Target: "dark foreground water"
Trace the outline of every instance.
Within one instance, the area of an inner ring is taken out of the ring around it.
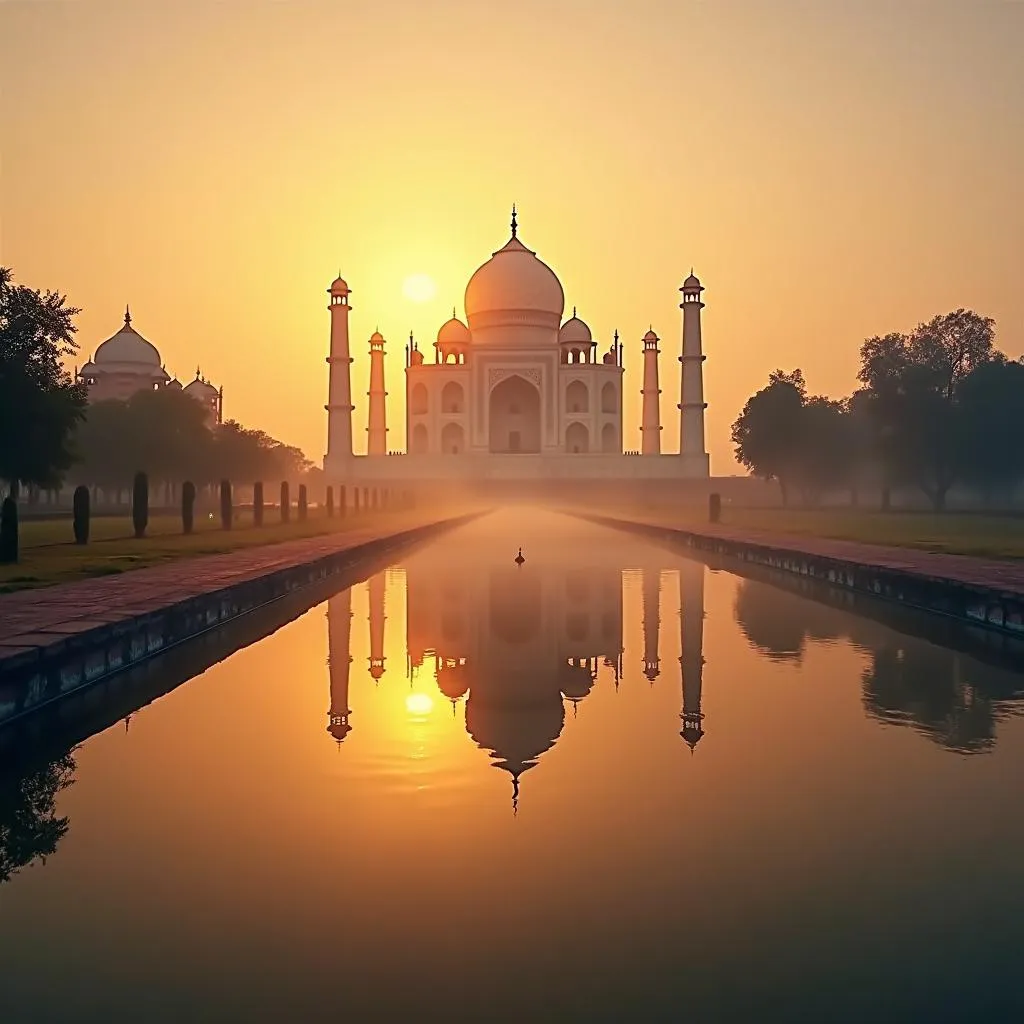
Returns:
[[[1018,715],[1024,678],[867,618],[555,514],[504,511],[457,531],[321,605],[67,753],[23,774],[7,771],[0,793],[0,1018],[4,1021],[968,1021],[1021,1019],[1024,940],[1024,723]],[[526,565],[511,562],[522,543]]]

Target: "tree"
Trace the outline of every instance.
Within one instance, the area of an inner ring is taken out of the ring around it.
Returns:
[[[77,351],[73,318],[80,311],[65,305],[65,297],[50,291],[43,292],[13,283],[11,270],[0,266],[0,479],[42,487],[58,486],[74,458],[69,439],[85,408],[85,386],[75,382],[63,365],[63,359]]]
[[[1000,357],[979,364],[964,378],[959,387],[959,400],[961,423],[961,451],[964,479],[979,489],[988,502],[999,489],[1009,495],[1024,475],[1024,448],[1020,443],[1021,412],[1024,408],[1024,364]]]
[[[866,388],[860,404],[875,420],[873,437],[884,468],[885,486],[897,480],[913,482],[926,494],[936,510],[943,510],[948,492],[963,470],[962,424],[958,406],[958,388],[975,368],[994,358],[994,321],[969,310],[960,309],[920,324],[910,335],[894,334],[869,339],[862,345],[859,378]]]
[[[820,396],[814,396],[804,401],[801,411],[801,425],[796,445],[797,477],[807,503],[817,504],[823,493],[850,483],[856,459],[856,441],[849,411],[846,402],[833,400]]]
[[[770,375],[768,385],[749,399],[732,427],[732,440],[736,447],[736,459],[758,477],[778,480],[784,505],[788,504],[791,486],[797,481],[800,467],[800,448],[805,388],[802,372],[798,369],[788,374],[778,369]]]

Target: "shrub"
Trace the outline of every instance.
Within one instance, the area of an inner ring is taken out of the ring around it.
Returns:
[[[721,516],[721,495],[716,492],[710,494],[709,499],[709,521],[712,523],[719,523]]]
[[[195,485],[191,481],[187,481],[182,485],[181,500],[181,512],[183,529],[183,533],[187,535],[193,533],[194,521],[194,513],[196,493]]]
[[[88,543],[90,530],[90,490],[84,485],[78,485],[73,494],[73,530],[76,544],[84,545]]]
[[[0,507],[0,564],[12,564],[18,562],[19,550],[18,519],[17,503],[13,497],[7,496]]]
[[[327,486],[326,491],[326,513],[328,517],[333,517],[334,513],[334,494],[332,486]]]
[[[136,538],[143,538],[148,524],[149,498],[148,479],[146,473],[139,471],[134,477],[132,497],[132,518]]]
[[[304,484],[300,484],[298,490],[297,508],[298,512],[298,521],[304,521],[307,519],[308,507],[308,497],[307,486]]]
[[[344,517],[347,512],[347,495],[345,486],[341,485],[339,488],[339,498],[338,507],[340,516]]]
[[[228,530],[232,528],[233,509],[232,504],[232,490],[230,481],[225,479],[220,482],[220,510],[222,525],[223,529]]]
[[[282,523],[287,523],[290,518],[290,494],[289,485],[286,481],[281,483],[280,492],[280,515]]]
[[[253,489],[253,517],[254,525],[258,527],[263,525],[264,517],[264,490],[262,482],[255,482]]]

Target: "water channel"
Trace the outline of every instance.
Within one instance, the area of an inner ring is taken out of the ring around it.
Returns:
[[[867,617],[554,512],[505,510],[443,535],[210,666],[145,706],[73,747],[4,767],[0,792],[0,1006],[5,1021],[941,1021],[1018,1019],[1024,1004],[1017,959],[1024,946],[1023,675],[897,628],[883,613]]]

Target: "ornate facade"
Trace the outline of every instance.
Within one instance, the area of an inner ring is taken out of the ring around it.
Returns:
[[[652,331],[645,338],[643,457],[629,457],[623,453],[623,349],[617,333],[604,351],[576,311],[563,323],[564,293],[557,275],[520,240],[514,208],[511,238],[471,276],[465,292],[465,322],[454,314],[439,330],[430,362],[411,337],[405,351],[406,454],[389,454],[386,438],[385,338],[377,331],[370,340],[371,370],[367,421],[368,443],[366,456],[353,453],[349,326],[351,289],[340,276],[329,289],[331,322],[328,440],[324,469],[330,478],[344,480],[401,480],[572,477],[705,478],[710,473],[704,443],[703,359],[700,318],[702,285],[692,273],[681,286],[684,330],[680,387],[681,451],[663,456],[657,434],[660,430],[660,392],[657,385],[657,338]]]

